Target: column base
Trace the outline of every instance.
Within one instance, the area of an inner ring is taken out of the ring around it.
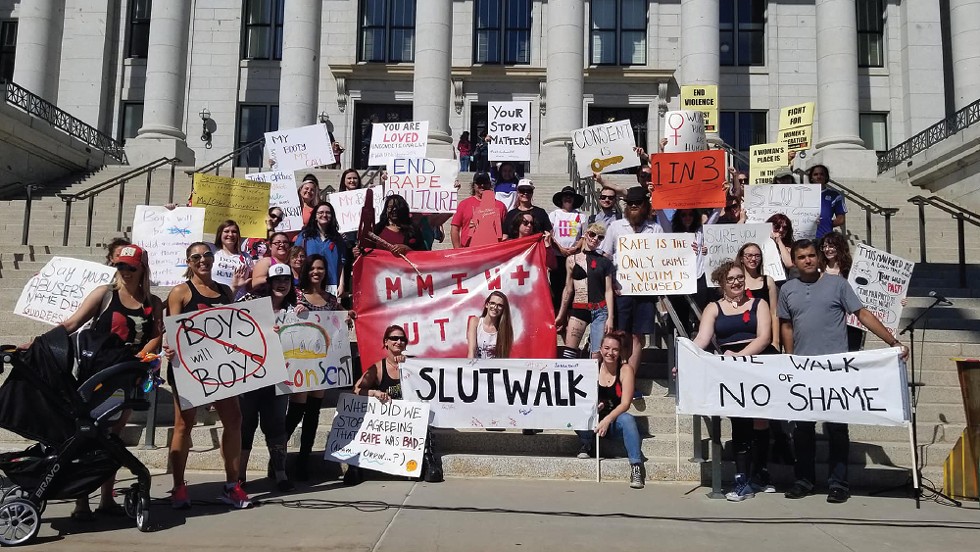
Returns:
[[[429,130],[426,152],[426,157],[431,158],[438,158],[443,159],[450,158],[454,158],[455,148],[452,136],[444,132],[436,130]]]
[[[567,137],[550,137],[543,140],[540,148],[538,164],[534,171],[535,173],[548,174],[568,174],[568,170],[569,156],[567,146],[571,139]]]
[[[828,167],[832,179],[839,181],[843,179],[872,179],[877,178],[877,155],[873,150],[861,149],[820,149],[806,159],[806,166],[811,167],[818,164],[822,164]]]
[[[195,162],[195,153],[187,146],[185,141],[174,138],[152,138],[136,137],[128,140],[125,149],[126,155],[130,165],[137,166],[143,165],[164,157],[169,158],[178,158],[181,166],[193,166]]]

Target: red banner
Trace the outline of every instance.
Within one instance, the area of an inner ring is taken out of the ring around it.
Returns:
[[[654,209],[679,209],[724,207],[726,199],[725,184],[727,176],[726,161],[724,149],[692,152],[655,154],[650,156],[651,180],[653,184],[652,205]]]
[[[411,356],[435,358],[467,358],[466,330],[469,317],[480,317],[489,292],[500,290],[508,297],[514,337],[510,358],[553,358],[556,351],[556,331],[546,264],[546,249],[539,235],[481,247],[408,253],[407,257],[418,267],[422,277],[403,259],[379,249],[357,259],[353,271],[353,300],[356,313],[356,332],[362,367],[365,369],[384,357],[382,338],[385,327],[395,324],[404,327],[409,341],[406,353]]]

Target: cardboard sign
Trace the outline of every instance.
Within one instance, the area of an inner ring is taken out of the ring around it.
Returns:
[[[429,416],[429,405],[401,400],[390,400],[384,403],[377,399],[345,393],[340,396],[323,459],[400,476],[419,477],[424,452]]]
[[[718,287],[710,278],[713,271],[728,260],[735,260],[739,250],[745,243],[756,243],[762,251],[763,274],[771,277],[778,282],[786,279],[785,270],[780,257],[778,249],[771,237],[772,227],[771,223],[754,223],[752,224],[712,224],[704,225],[702,229],[703,241],[708,250],[705,260],[705,273],[708,287]]]
[[[265,222],[268,212],[270,192],[270,184],[239,178],[224,177],[208,174],[194,173],[194,187],[191,199],[192,206],[205,208],[204,233],[213,235],[220,224],[226,220],[233,220],[238,224],[242,237],[256,237],[265,238],[267,233]]]
[[[334,164],[336,161],[326,125],[321,123],[312,125],[270,132],[265,132],[265,143],[274,167],[278,171],[289,172]]]
[[[276,315],[276,323],[279,327],[279,335],[288,377],[283,383],[277,384],[277,395],[353,386],[355,382],[353,370],[346,311],[306,311],[301,314],[281,311]]]
[[[576,212],[566,212],[558,208],[549,215],[553,228],[552,234],[554,242],[563,247],[570,248],[582,237],[588,218],[587,214]]]
[[[810,149],[812,146],[812,126],[805,126],[792,129],[779,130],[777,136],[777,141],[786,143],[789,151],[801,151]]]
[[[788,154],[789,150],[787,143],[772,143],[750,146],[749,184],[772,184],[774,175],[777,169],[789,166]]]
[[[697,255],[692,246],[697,235],[691,233],[660,233],[658,234],[631,234],[620,236],[615,253],[616,278],[621,287],[621,295],[685,295],[697,292]]]
[[[681,102],[681,107],[686,110],[701,110],[704,114],[704,119],[705,131],[709,133],[718,133],[718,115],[719,111],[718,94],[718,85],[682,85],[680,94]]]
[[[791,106],[780,109],[779,124],[779,130],[813,125],[815,106],[814,101]]]
[[[670,153],[700,151],[707,150],[707,144],[705,132],[704,113],[700,111],[668,111],[664,117],[664,137],[668,140],[663,152]]]
[[[345,191],[328,194],[327,200],[334,208],[339,227],[341,233],[357,231],[361,216],[361,212],[366,198],[367,188]],[[384,195],[382,187],[374,187],[373,199],[376,217],[380,217],[384,203]]]
[[[473,210],[472,222],[475,226],[468,247],[475,247],[494,244],[499,242],[502,235],[502,220],[496,205],[497,201],[494,192],[485,189],[480,197],[480,204]]]
[[[252,181],[261,182],[266,182],[270,184],[269,208],[278,207],[283,211],[284,218],[276,228],[276,231],[287,232],[298,232],[303,228],[302,208],[298,197],[294,171],[270,171],[245,174],[245,178]]]
[[[98,287],[112,283],[117,271],[112,267],[97,263],[64,257],[52,257],[44,267],[27,282],[15,306],[14,313],[35,320],[57,326],[77,311],[84,299]]]
[[[654,154],[650,157],[651,175],[653,185],[652,204],[654,209],[676,209],[725,207],[726,158],[724,150],[711,150],[699,152]]]
[[[170,210],[161,206],[138,205],[136,208],[132,230],[132,241],[147,252],[150,269],[151,285],[172,287],[185,281],[186,263],[186,249],[191,243],[202,241],[205,216],[205,209],[193,207],[180,207]]]
[[[425,121],[414,121],[410,122],[373,123],[368,164],[372,166],[385,166],[392,159],[425,158],[427,145],[429,122]]]
[[[868,425],[905,426],[909,419],[909,409],[905,365],[899,361],[900,350],[895,348],[817,356],[771,355],[740,357],[712,355],[701,350],[688,339],[678,338],[677,414],[864,424]]]
[[[178,390],[181,411],[286,381],[287,373],[280,343],[273,330],[275,318],[270,297],[258,299],[170,316],[164,319],[167,343],[177,352],[171,365],[174,379],[171,383]]]
[[[901,302],[907,295],[910,281],[915,263],[859,242],[853,258],[852,266],[848,275],[848,281],[866,309],[876,316],[893,336],[897,333],[903,308]],[[853,314],[847,314],[847,324],[858,328],[866,329]]]
[[[250,270],[254,262],[249,253],[248,244],[243,243],[240,254],[231,254],[215,246],[214,251],[214,263],[212,266],[212,279],[216,282],[226,285],[231,286],[236,271],[244,265],[248,265]],[[262,241],[266,250],[268,249],[267,244],[263,239]]]
[[[509,101],[507,102],[488,102],[489,116],[487,133],[493,138],[488,144],[488,158],[492,161],[531,161],[531,101]]]
[[[429,403],[432,426],[446,428],[482,428],[592,430],[597,420],[598,366],[595,360],[505,359],[452,359],[410,358],[401,365],[401,381],[403,397],[407,400]]]
[[[459,162],[454,159],[397,159],[389,161],[388,176],[383,196],[399,195],[405,198],[412,213],[455,213],[458,205],[458,190],[455,185],[459,172]]]
[[[821,186],[814,184],[770,184],[746,186],[743,205],[747,215],[747,223],[765,223],[773,214],[782,213],[792,220],[794,239],[814,238],[820,217],[820,200]]]
[[[640,165],[640,161],[634,149],[636,145],[631,122],[626,120],[595,125],[572,131],[573,150],[580,177],[587,177],[594,173],[602,173],[611,172]]]

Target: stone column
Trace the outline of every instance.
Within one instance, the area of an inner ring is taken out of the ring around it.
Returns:
[[[451,107],[451,68],[453,5],[452,0],[418,0],[415,36],[416,46],[415,52],[413,86],[413,120],[429,122],[427,155],[431,157],[449,158],[453,156],[453,138],[450,133],[449,118]]]
[[[161,157],[179,157],[183,163],[194,163],[194,153],[186,146],[186,136],[183,130],[183,102],[186,89],[187,50],[189,38],[190,2],[154,2],[151,15],[144,98],[144,122],[136,138],[127,142],[126,150],[130,163],[135,165],[149,162]]]
[[[584,2],[580,0],[550,0],[548,4],[547,23],[546,126],[548,131],[542,142],[540,168],[534,172],[545,172],[564,173],[567,169],[568,160],[567,145],[571,139],[571,131],[583,127],[584,46],[585,42],[584,27]]]
[[[951,39],[954,104],[956,110],[961,109],[980,98],[980,0],[950,0],[950,31]]]
[[[719,0],[681,0],[681,55],[680,68],[681,78],[680,85],[718,85],[720,78],[720,61]],[[717,133],[709,133],[707,137],[712,143],[720,140]],[[723,105],[723,100],[719,97],[719,103]]]
[[[320,52],[322,0],[290,0],[285,3],[279,102],[279,128],[286,129],[315,124],[318,120],[318,91]]]
[[[15,83],[52,103],[57,103],[61,40],[61,32],[64,20],[64,0],[34,0],[29,2],[21,2],[19,12],[16,51],[16,60],[13,78]]]

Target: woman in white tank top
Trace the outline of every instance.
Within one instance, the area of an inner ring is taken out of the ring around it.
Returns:
[[[467,334],[468,351],[467,358],[505,358],[509,357],[513,339],[513,332],[508,299],[502,292],[494,291],[486,299],[482,313],[480,317],[471,317],[468,323]]]

